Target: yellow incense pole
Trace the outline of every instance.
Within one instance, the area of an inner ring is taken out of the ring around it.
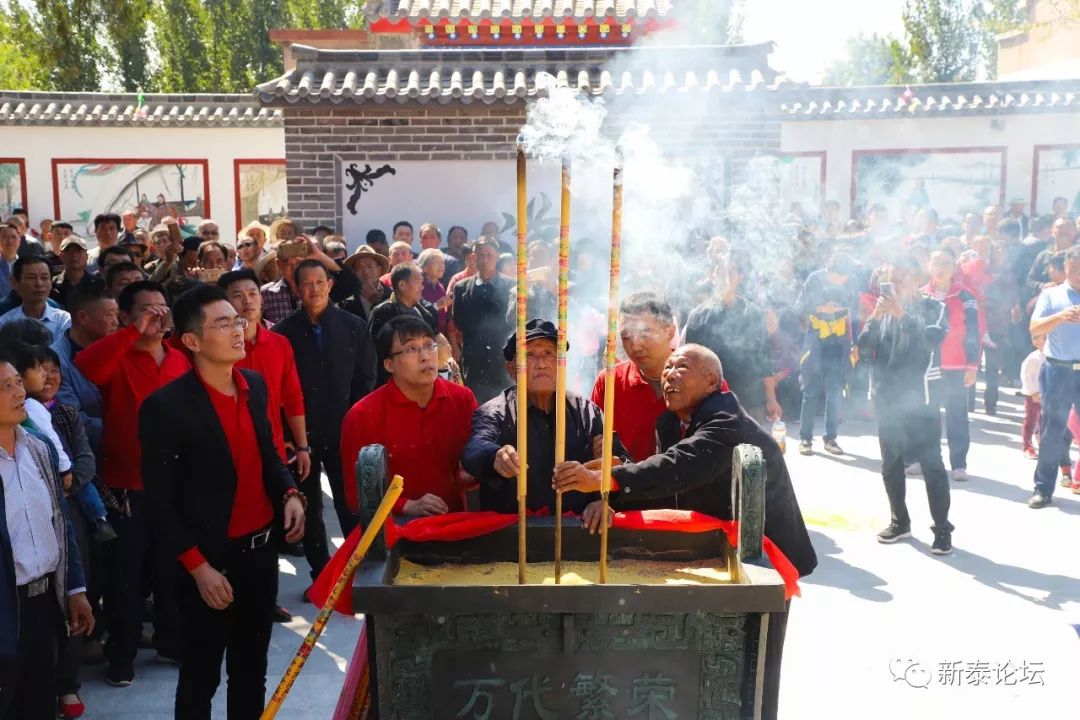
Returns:
[[[403,479],[399,475],[394,477],[372,519],[361,538],[304,640],[274,692],[261,716],[261,720],[270,720],[275,717],[331,616],[338,600],[371,546],[403,490]]]
[[[600,583],[605,584],[607,579],[608,520],[613,448],[613,422],[616,351],[616,335],[618,308],[622,212],[622,166],[619,158],[613,172],[613,202],[608,320],[606,351],[603,440],[601,468],[601,489],[602,507],[601,520]]]
[[[516,310],[517,324],[516,330],[517,412],[517,450],[520,464],[518,474],[517,493],[519,522],[518,543],[519,584],[526,584],[526,556],[527,438],[527,368],[526,347],[527,297],[528,293],[527,276],[528,251],[527,246],[527,204],[526,159],[524,150],[519,146],[517,152],[517,302]]]
[[[566,400],[568,340],[567,336],[570,224],[571,200],[570,196],[571,164],[568,156],[564,156],[562,161],[561,184],[561,209],[558,288],[557,331],[557,364],[555,410],[555,436],[554,459],[556,466],[566,460]],[[555,501],[556,530],[555,547],[555,584],[561,584],[562,533],[563,529],[563,502],[562,491],[557,491]]]

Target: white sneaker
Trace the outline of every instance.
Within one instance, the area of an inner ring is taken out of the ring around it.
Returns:
[[[969,479],[967,471],[963,468],[959,468],[951,471],[952,480],[962,482],[966,481]]]
[[[916,462],[906,466],[905,471],[907,476],[917,476],[922,474],[921,464]]]

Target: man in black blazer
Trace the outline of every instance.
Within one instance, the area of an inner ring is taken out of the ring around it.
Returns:
[[[357,519],[346,507],[340,456],[341,425],[348,410],[374,388],[376,360],[373,341],[363,320],[330,304],[330,292],[335,281],[318,261],[304,260],[295,270],[295,283],[301,296],[301,308],[276,325],[272,330],[285,336],[292,345],[303,391],[311,457],[311,473],[301,486],[311,502],[306,532],[305,549],[314,578],[329,559],[321,513],[320,468],[325,469],[331,488],[335,510],[342,530],[346,535],[357,525]],[[298,447],[305,439],[295,438]]]
[[[155,520],[157,538],[169,556],[177,558],[191,576],[179,592],[186,639],[175,700],[175,718],[210,718],[211,700],[219,684],[222,658],[228,652],[228,718],[259,718],[264,705],[267,655],[277,588],[277,554],[271,536],[276,511],[283,513],[286,542],[295,542],[303,536],[306,502],[275,449],[267,413],[267,390],[260,375],[234,367],[244,356],[244,318],[239,317],[220,288],[203,284],[178,299],[174,311],[176,330],[184,346],[191,352],[195,369],[151,394],[140,407],[139,424],[145,492]]]
[[[506,378],[503,359],[501,351],[506,340],[513,331],[513,324],[508,321],[510,289],[513,281],[498,273],[499,243],[492,236],[481,236],[475,243],[474,255],[476,259],[477,274],[455,284],[452,311],[454,323],[462,335],[462,367],[465,383],[474,393],[478,402],[482,404],[498,395],[505,388]]]

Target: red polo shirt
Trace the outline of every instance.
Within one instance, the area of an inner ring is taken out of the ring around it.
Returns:
[[[256,371],[264,378],[267,388],[267,408],[275,446],[283,462],[287,459],[284,443],[283,412],[286,418],[303,416],[305,412],[303,396],[291,344],[284,336],[271,332],[260,324],[257,329],[254,343],[245,341],[245,358],[236,364],[236,368]],[[306,444],[306,438],[293,438],[301,445]]]
[[[392,510],[402,514],[406,500],[415,500],[429,493],[439,496],[453,513],[464,508],[456,477],[462,452],[471,432],[472,415],[478,406],[472,390],[437,377],[433,395],[426,408],[422,408],[403,394],[392,379],[356,403],[344,417],[341,438],[341,453],[347,506],[354,512],[358,510],[357,486],[355,480],[355,465],[360,448],[372,444],[381,444],[387,449],[390,475],[402,475],[405,489]]]
[[[162,344],[165,356],[159,366],[150,353],[134,347],[141,334],[135,327],[129,326],[96,341],[77,354],[75,364],[87,379],[100,388],[103,404],[102,479],[109,488],[141,490],[141,448],[138,441],[138,412],[144,399],[158,389],[180,377],[190,369],[190,363],[184,355],[166,343]]]
[[[228,536],[232,538],[245,536],[265,528],[273,521],[273,508],[270,500],[267,496],[263,479],[263,463],[249,406],[249,385],[238,369],[234,368],[233,377],[237,392],[235,396],[223,394],[200,379],[210,399],[227,442],[232,459],[236,478],[236,489],[228,529]],[[196,546],[182,553],[179,559],[190,572],[206,561]]]
[[[662,396],[657,396],[652,387],[641,375],[636,363],[626,360],[615,367],[614,420],[613,428],[635,462],[640,462],[657,453],[655,424],[661,414],[667,409]],[[602,410],[604,406],[605,374],[602,370],[596,379],[591,397],[592,401]]]

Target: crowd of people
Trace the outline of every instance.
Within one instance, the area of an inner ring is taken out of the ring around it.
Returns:
[[[599,370],[602,326],[574,329],[576,349],[595,381],[589,392],[567,394],[566,462],[554,464],[557,250],[543,241],[529,243],[527,352],[528,454],[516,450],[516,284],[494,222],[471,240],[467,228],[418,227],[402,221],[386,232],[371,229],[360,246],[322,226],[308,233],[290,218],[245,226],[231,243],[210,218],[189,226],[177,217],[140,229],[134,212],[96,216],[93,247],[66,223],[45,220],[31,233],[25,212],[0,223],[0,506],[0,718],[80,717],[79,672],[85,662],[104,662],[110,686],[133,684],[139,647],[154,647],[156,661],[179,666],[176,717],[206,718],[227,655],[229,717],[257,717],[263,706],[270,623],[291,618],[277,600],[277,553],[303,555],[314,580],[330,559],[320,480],[325,474],[339,526],[347,534],[359,523],[355,463],[362,447],[384,445],[392,472],[407,479],[394,512],[415,518],[471,509],[516,512],[516,476],[526,463],[530,511],[551,512],[557,491],[590,532],[604,523],[598,499],[605,377]],[[890,523],[877,537],[887,544],[911,535],[904,480],[920,472],[926,480],[936,555],[952,552],[949,481],[965,482],[976,378],[984,372],[983,411],[995,415],[1003,383],[1024,393],[1023,453],[1037,461],[1031,508],[1049,506],[1057,480],[1080,493],[1068,456],[1080,387],[1080,256],[1076,224],[1055,201],[1054,216],[1027,218],[1021,201],[945,224],[929,206],[896,223],[882,205],[869,208],[864,222],[841,223],[834,203],[761,261],[752,238],[704,237],[686,243],[701,273],[666,296],[655,287],[624,296],[617,325],[625,360],[616,367],[614,509],[678,508],[731,518],[731,452],[740,442],[760,446],[766,456],[766,531],[804,576],[817,565],[783,458],[783,420],[798,423],[799,453],[813,454],[817,416],[824,412],[823,450],[839,456],[843,417],[877,418]],[[942,409],[950,470],[941,454]],[[633,286],[649,269],[628,268]]]

